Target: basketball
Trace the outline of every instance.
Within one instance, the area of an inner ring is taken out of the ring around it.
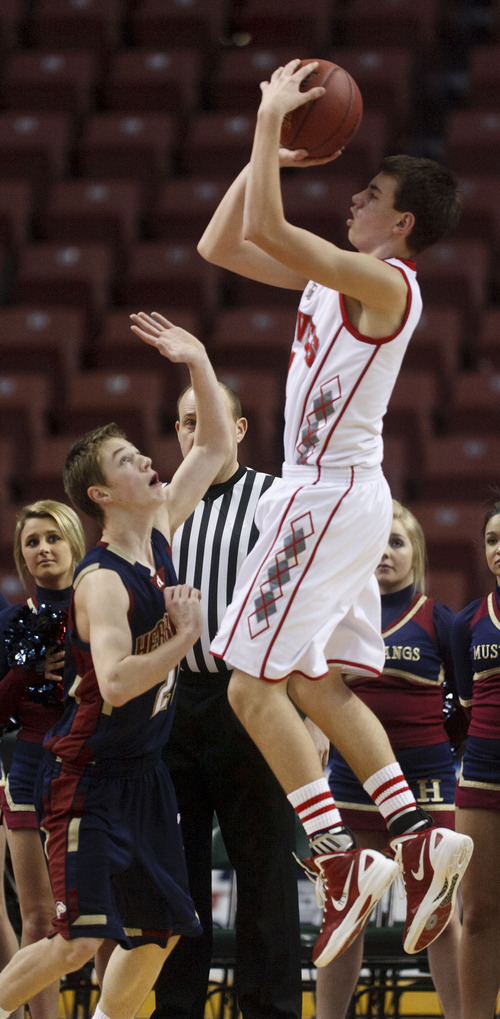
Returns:
[[[289,112],[283,120],[280,141],[281,145],[289,149],[306,148],[312,157],[329,156],[347,145],[358,129],[362,120],[363,104],[361,93],[355,81],[347,71],[335,63],[322,59],[317,59],[318,66],[301,82],[300,90],[304,92],[315,86],[323,86],[326,90],[323,96]],[[310,59],[301,61],[301,67],[314,61]]]

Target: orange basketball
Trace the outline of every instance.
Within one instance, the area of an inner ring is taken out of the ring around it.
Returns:
[[[280,139],[282,146],[291,149],[305,148],[312,157],[328,156],[346,146],[359,128],[363,112],[363,103],[360,91],[352,76],[344,69],[335,63],[322,59],[317,59],[318,66],[301,83],[301,91],[306,91],[315,86],[322,85],[326,90],[323,96],[291,111],[284,119]],[[301,66],[312,62],[312,59],[301,61]]]

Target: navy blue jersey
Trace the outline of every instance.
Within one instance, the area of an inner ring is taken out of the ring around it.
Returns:
[[[70,619],[72,647],[76,663],[77,675],[69,695],[69,703],[61,720],[48,734],[45,745],[50,752],[65,761],[82,768],[89,763],[136,758],[157,753],[166,741],[171,727],[177,669],[173,671],[153,688],[133,698],[121,707],[113,707],[103,700],[99,688],[88,643],[82,642],[74,630],[71,610]],[[74,588],[88,571],[107,568],[118,574],[128,592],[129,602],[128,620],[131,633],[131,654],[143,654],[151,651],[171,637],[171,627],[165,608],[163,592],[166,586],[176,585],[177,581],[167,541],[159,531],[152,530],[152,546],[156,570],[153,577],[147,567],[133,561],[120,548],[101,542],[88,552],[75,572]]]
[[[452,633],[456,680],[461,703],[472,714],[468,735],[497,741],[500,736],[500,591],[498,587],[487,596],[473,601],[457,615]]]
[[[411,585],[401,591],[382,595],[382,633],[385,645],[385,666],[379,678],[354,678],[349,684],[363,701],[369,705],[385,727],[393,746],[397,748],[427,746],[448,740],[444,726],[443,707],[443,682],[446,676],[448,683],[453,686],[450,643],[452,622],[454,617],[452,610],[419,592],[414,593]]]

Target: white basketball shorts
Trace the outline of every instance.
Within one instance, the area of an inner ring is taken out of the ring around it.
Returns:
[[[268,681],[279,681],[296,671],[313,680],[326,676],[329,666],[338,665],[345,674],[379,675],[384,665],[384,645],[381,635],[380,593],[374,572],[384,552],[392,522],[392,498],[381,468],[341,468],[325,472],[318,481],[316,468],[284,466],[283,478],[276,482],[260,500],[255,520],[261,536],[240,569],[231,603],[210,649],[232,667]]]

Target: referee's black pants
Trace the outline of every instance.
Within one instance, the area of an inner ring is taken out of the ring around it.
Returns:
[[[199,938],[182,938],[166,962],[156,984],[156,1008],[151,1019],[203,1019],[212,951],[212,825],[215,810],[229,857],[237,876],[236,955],[235,981],[240,1009],[244,1019],[299,1019],[302,1013],[300,938],[297,884],[297,865],[292,854],[295,848],[295,813],[266,762],[233,713],[227,699],[228,680],[213,674],[181,673],[173,731],[163,753],[177,792],[191,893],[205,933]]]

